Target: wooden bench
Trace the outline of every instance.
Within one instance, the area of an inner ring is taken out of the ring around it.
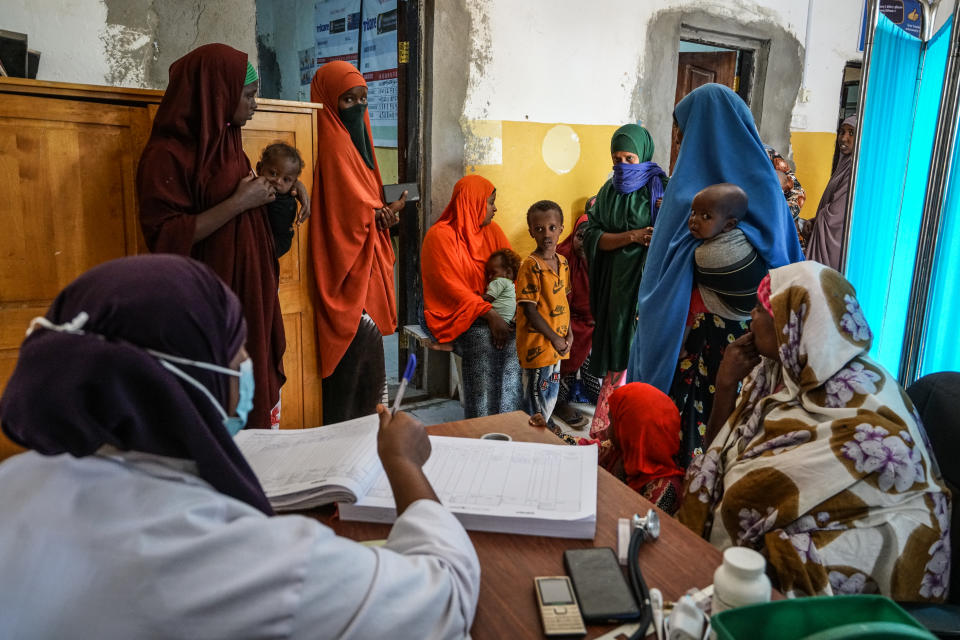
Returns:
[[[448,377],[449,382],[447,390],[427,389],[431,394],[438,395],[446,393],[450,398],[459,397],[461,405],[463,404],[462,395],[463,384],[462,375],[462,359],[453,352],[452,343],[437,343],[417,324],[403,326],[400,338],[400,347],[409,349],[414,342],[425,350],[421,371],[425,372],[430,368],[444,365],[441,360],[447,359]],[[449,353],[452,358],[443,358],[442,353]],[[433,358],[429,352],[437,352]],[[436,376],[442,379],[442,372]]]

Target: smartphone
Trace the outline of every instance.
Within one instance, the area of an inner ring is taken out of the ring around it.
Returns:
[[[624,576],[613,549],[608,547],[598,548],[571,549],[564,551],[564,565],[573,585],[583,619],[588,623],[616,623],[638,619],[641,614],[640,608]]]
[[[399,200],[404,190],[408,192],[406,202],[417,202],[419,199],[419,193],[417,183],[402,183],[396,184],[383,185],[385,205],[386,204]]]
[[[586,631],[569,578],[564,576],[535,577],[535,594],[544,630],[545,636],[566,636],[585,635]]]

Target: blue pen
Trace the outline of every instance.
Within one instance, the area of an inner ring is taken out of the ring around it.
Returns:
[[[399,385],[393,406],[390,414],[395,415],[401,404],[407,386],[414,373],[416,366],[416,357],[414,353],[410,353],[403,376]]]

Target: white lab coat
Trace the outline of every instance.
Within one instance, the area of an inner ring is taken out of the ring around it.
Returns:
[[[467,636],[478,600],[480,569],[473,546],[459,522],[437,502],[423,500],[413,503],[396,522],[384,547],[370,548],[339,536],[313,519],[294,515],[268,517],[246,504],[219,493],[196,475],[193,462],[106,449],[98,455],[78,459],[68,455],[45,457],[30,451],[0,463],[0,639],[95,638],[99,639],[168,638],[450,638]]]

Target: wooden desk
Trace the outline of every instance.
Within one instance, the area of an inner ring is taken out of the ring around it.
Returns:
[[[597,531],[593,541],[478,532],[469,532],[480,561],[482,576],[478,609],[471,632],[473,639],[496,638],[543,638],[541,623],[534,599],[533,576],[564,575],[562,553],[565,549],[598,546],[617,547],[617,519],[637,513],[645,514],[652,504],[603,469],[598,469]],[[720,551],[661,511],[661,535],[657,541],[641,545],[640,561],[645,580],[650,588],[659,588],[667,601],[675,600],[692,587],[702,588],[712,583],[713,572],[722,560]],[[513,413],[442,424],[427,428],[431,435],[476,437],[489,432],[508,433],[516,441],[544,442],[566,447],[547,429],[528,426],[526,413]],[[342,521],[328,516],[324,521],[339,534],[358,540],[387,538],[390,526]],[[588,626],[587,638],[600,636],[614,627]]]

